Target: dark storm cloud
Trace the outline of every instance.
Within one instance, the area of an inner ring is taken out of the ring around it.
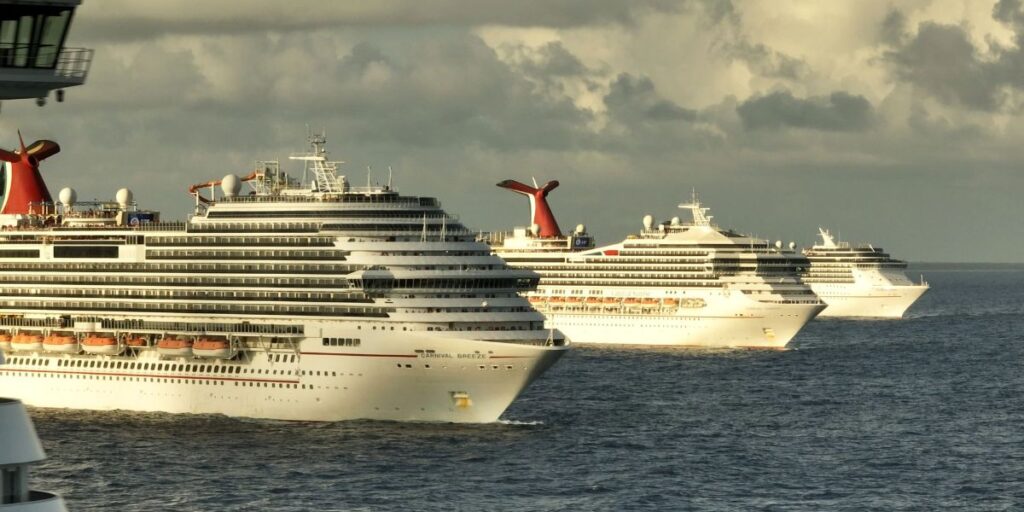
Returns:
[[[1003,102],[1002,89],[1008,83],[1002,79],[1000,69],[1006,65],[998,61],[983,61],[962,27],[925,22],[919,25],[917,34],[896,49],[887,53],[887,58],[894,66],[898,77],[928,92],[943,102],[958,104],[974,109],[989,111],[998,109]]]
[[[872,125],[875,118],[873,108],[866,98],[840,91],[827,96],[810,97],[805,99],[797,98],[787,91],[780,91],[766,95],[751,98],[739,105],[736,110],[746,128],[750,130],[790,127],[829,131],[864,131]]]
[[[885,43],[892,45],[896,45],[900,43],[906,35],[906,17],[903,12],[897,9],[892,9],[885,17],[880,28],[880,40]]]
[[[806,63],[802,60],[771,49],[763,44],[753,44],[748,41],[742,41],[729,46],[729,51],[733,58],[746,62],[752,71],[761,76],[794,80],[800,80],[808,75],[809,69]]]
[[[649,77],[635,77],[626,73],[622,73],[611,83],[609,91],[603,99],[610,116],[614,119],[631,124],[636,122],[693,121],[697,119],[697,111],[684,108],[660,96],[655,90],[654,84]]]
[[[963,106],[974,110],[992,112],[1005,109],[1012,92],[1024,91],[1024,19],[1021,0],[1001,0],[994,5],[992,12],[993,19],[1004,23],[1015,31],[1015,46],[1004,47],[993,41],[988,55],[982,55],[971,39],[965,26],[941,24],[926,21],[919,24],[917,32],[913,37],[888,38],[893,48],[885,54],[899,79],[911,83],[947,104]],[[887,18],[886,25],[891,25],[894,21]],[[893,31],[883,27],[883,33]]]
[[[616,0],[480,0],[469,2],[458,0],[440,0],[429,2],[393,0],[379,0],[372,2],[326,2],[315,0],[240,2],[192,2],[181,0],[138,1],[130,0],[85,2],[83,9],[97,9],[97,16],[81,17],[74,33],[75,40],[98,41],[118,41],[147,39],[170,35],[192,34],[211,35],[312,30],[334,27],[460,27],[486,25],[562,27],[631,24],[640,16],[650,12],[674,12],[686,3],[672,0],[634,0],[627,2]]]
[[[562,42],[552,41],[536,49],[520,45],[507,49],[514,57],[521,71],[527,74],[538,78],[561,77],[574,77],[590,75],[594,72],[586,67],[579,59],[563,46]]]

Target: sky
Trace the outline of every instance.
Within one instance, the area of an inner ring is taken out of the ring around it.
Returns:
[[[120,186],[132,189],[141,207],[161,210],[164,218],[183,218],[192,211],[187,185],[249,171],[256,160],[281,159],[304,149],[307,126],[327,130],[328,148],[353,183],[385,180],[390,165],[401,193],[437,197],[472,230],[501,230],[530,223],[526,199],[493,186],[502,179],[561,181],[549,200],[564,230],[583,222],[599,242],[613,243],[640,229],[644,214],[665,221],[696,189],[719,225],[773,240],[809,245],[822,225],[850,242],[869,242],[912,262],[1024,262],[1024,7],[1019,0],[679,0],[529,0],[324,2],[313,0],[278,2],[84,0],[74,19],[67,45],[94,48],[95,58],[86,85],[68,89],[66,102],[7,101],[0,111],[0,147],[14,148],[19,128],[28,140],[53,139],[64,149],[42,165],[51,191],[74,186],[80,199],[111,198]]]

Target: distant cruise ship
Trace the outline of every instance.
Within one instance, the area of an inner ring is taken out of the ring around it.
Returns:
[[[694,194],[693,201],[678,206],[691,214],[694,222],[684,223],[677,217],[657,225],[651,216],[644,217],[642,231],[617,244],[597,247],[583,225],[563,236],[546,201],[546,195],[558,185],[557,180],[535,188],[509,179],[497,185],[529,196],[533,225],[529,228],[517,228],[512,232],[485,235],[495,252],[512,265],[535,270],[542,276],[538,289],[525,292],[531,303],[547,316],[547,326],[561,330],[572,342],[585,343],[783,348],[804,325],[826,307],[799,277],[808,260],[778,242],[774,244],[715,226]]]
[[[803,280],[829,305],[820,316],[827,317],[901,318],[906,310],[929,289],[929,285],[923,281],[919,284],[913,283],[904,273],[906,262],[891,258],[882,248],[869,245],[852,246],[845,242],[835,242],[830,232],[825,229],[818,229],[823,242],[803,251],[810,263]]]
[[[78,202],[72,189],[62,189],[57,203],[52,202],[37,165],[60,150],[56,143],[41,140],[16,152],[1,151],[3,194],[0,198],[0,348],[8,357],[0,369],[0,390],[33,406],[223,414],[232,416],[300,420],[374,419],[455,422],[491,422],[568,348],[561,333],[544,328],[543,316],[516,292],[534,290],[539,276],[527,270],[510,268],[431,198],[401,195],[389,185],[353,187],[327,157],[323,136],[311,136],[312,153],[295,156],[312,180],[294,180],[273,161],[257,162],[256,170],[242,179],[234,175],[191,187],[196,213],[186,222],[161,222],[157,213],[138,209],[127,189],[118,190],[115,202]]]

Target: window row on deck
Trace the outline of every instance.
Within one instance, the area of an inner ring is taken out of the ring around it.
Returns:
[[[389,315],[379,308],[314,305],[299,305],[283,303],[265,304],[249,304],[233,302],[210,303],[140,302],[121,301],[49,299],[35,299],[33,300],[12,300],[0,301],[0,310],[60,312],[85,311],[113,311],[139,313],[148,312],[191,314],[242,314],[304,316],[385,318]]]

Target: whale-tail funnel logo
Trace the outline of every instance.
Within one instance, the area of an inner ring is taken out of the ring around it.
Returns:
[[[514,180],[504,180],[496,185],[527,196],[530,200],[532,223],[539,227],[538,237],[561,237],[561,232],[546,200],[548,193],[559,186],[559,182],[554,180],[550,181],[539,187],[532,187]]]
[[[55,142],[48,140],[38,140],[26,147],[19,131],[20,148],[13,152],[0,149],[0,208],[0,214],[21,214],[38,213],[38,204],[53,201],[40,172],[38,163],[59,152],[61,147]]]

